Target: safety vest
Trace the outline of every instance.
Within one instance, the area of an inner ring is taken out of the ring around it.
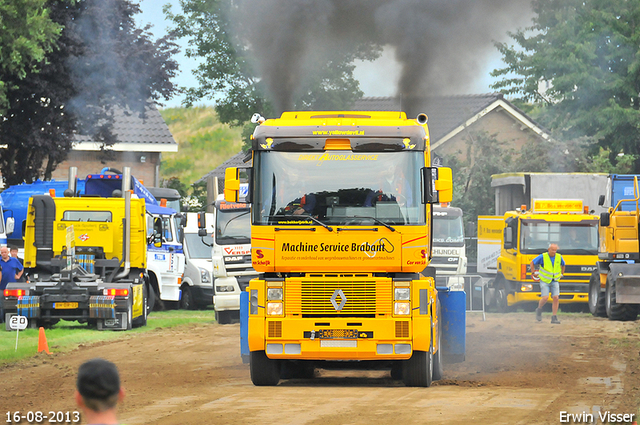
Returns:
[[[559,281],[561,274],[562,267],[561,266],[562,260],[562,256],[556,252],[553,263],[552,265],[551,259],[547,251],[543,255],[543,265],[540,267],[539,272],[540,281],[549,284],[553,280]]]

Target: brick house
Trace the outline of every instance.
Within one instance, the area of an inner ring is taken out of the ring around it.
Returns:
[[[98,173],[103,167],[109,167],[121,170],[126,166],[131,167],[132,175],[141,180],[148,186],[159,186],[159,170],[162,152],[178,152],[178,146],[160,113],[156,108],[152,107],[147,110],[145,119],[140,118],[138,113],[127,113],[123,110],[116,110],[114,114],[114,122],[113,131],[118,141],[106,151],[102,150],[100,144],[92,140],[90,136],[77,135],[72,150],[68,153],[68,158],[57,167],[52,174],[52,178],[59,179],[67,179],[69,166],[74,166],[78,168],[78,176],[84,178],[87,174]]]
[[[353,109],[362,111],[371,110],[403,111],[407,112],[407,116],[413,118],[422,112],[427,113],[430,135],[431,147],[436,156],[451,155],[456,154],[463,158],[466,152],[466,137],[471,133],[479,131],[485,131],[489,134],[495,134],[497,139],[517,148],[522,146],[529,140],[544,142],[549,141],[550,136],[547,130],[543,128],[522,111],[505,99],[502,94],[496,93],[489,94],[442,96],[421,99],[413,103],[420,105],[413,111],[404,111],[401,99],[386,97],[369,97],[358,100]]]

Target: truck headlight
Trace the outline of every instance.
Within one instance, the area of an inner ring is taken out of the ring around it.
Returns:
[[[216,286],[216,291],[217,293],[232,292],[234,291],[234,289],[233,285],[224,285],[220,286]]]
[[[281,302],[268,302],[267,305],[267,315],[276,316],[281,316],[283,313],[283,303]]]
[[[406,301],[410,300],[410,288],[395,288],[394,293],[394,299],[397,301]]]
[[[199,268],[201,277],[201,282],[204,283],[211,283],[210,275],[209,271],[203,268]]]
[[[410,302],[403,301],[401,302],[395,302],[394,305],[394,314],[397,315],[409,315],[411,311]]]
[[[283,288],[268,288],[267,293],[267,300],[272,301],[282,301],[283,299]]]
[[[533,289],[533,285],[531,284],[522,284],[521,287],[521,291],[525,292],[534,290]]]

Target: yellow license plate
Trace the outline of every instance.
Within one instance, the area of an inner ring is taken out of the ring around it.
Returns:
[[[78,308],[78,303],[76,302],[57,302],[53,304],[54,309],[74,309]]]

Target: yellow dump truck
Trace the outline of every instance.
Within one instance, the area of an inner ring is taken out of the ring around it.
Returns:
[[[122,197],[57,197],[49,195],[35,195],[29,201],[25,233],[24,266],[29,275],[29,282],[10,282],[3,292],[5,317],[8,331],[11,315],[27,316],[30,326],[34,327],[51,325],[62,319],[78,321],[94,325],[99,329],[114,329],[125,330],[147,324],[147,281],[146,272],[147,232],[147,217],[144,199],[130,199],[130,192],[125,189]],[[153,240],[159,243],[163,234],[159,219],[154,222]]]
[[[640,209],[638,205],[640,194],[637,177],[633,177],[633,199],[622,199],[618,201],[615,207],[611,207],[600,216],[600,243],[598,267],[591,277],[589,291],[589,309],[594,316],[606,316],[612,320],[636,320],[640,309],[640,258],[639,235]],[[603,196],[600,202],[604,203]]]
[[[482,246],[479,232],[479,252],[487,259],[498,257],[495,270],[496,276],[488,285],[488,303],[494,303],[498,311],[505,312],[517,306],[532,310],[536,307],[541,297],[539,282],[533,279],[530,268],[531,261],[537,256],[547,251],[549,244],[554,243],[559,246],[559,251],[566,263],[565,273],[560,282],[560,304],[572,304],[575,308],[585,307],[588,300],[588,287],[591,274],[596,268],[598,249],[598,216],[588,213],[588,207],[583,207],[582,200],[553,200],[535,199],[533,203],[533,210],[528,210],[523,206],[520,210],[506,212],[501,219],[502,232],[494,231],[498,223],[499,217],[484,216],[479,218],[478,227],[484,229]],[[501,238],[499,244],[492,244],[495,237]]]
[[[311,376],[316,366],[363,367],[389,368],[394,376],[413,386],[428,386],[442,375],[441,325],[438,296],[433,273],[427,277],[421,274],[428,264],[431,246],[432,203],[449,202],[452,193],[451,170],[447,168],[430,168],[429,134],[424,113],[413,121],[400,112],[287,112],[277,119],[255,119],[259,123],[253,135],[252,165],[249,169],[227,168],[225,179],[225,197],[228,202],[251,202],[251,245],[253,266],[260,274],[248,286],[248,338],[251,378],[255,385],[276,385],[281,377]]]

